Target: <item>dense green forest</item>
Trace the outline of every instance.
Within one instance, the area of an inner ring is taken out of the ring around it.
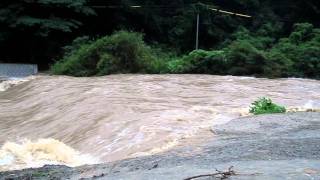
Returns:
[[[79,76],[101,75],[115,73],[201,73],[216,74],[249,75],[275,77],[301,77],[320,78],[320,1],[316,0],[230,0],[226,1],[220,0],[211,1],[175,0],[168,1],[158,0],[111,0],[107,1],[97,0],[2,0],[0,4],[0,62],[10,62],[37,63],[43,71],[53,65],[51,69],[55,74],[65,74]],[[199,12],[200,16],[199,49],[195,51],[196,17]],[[214,8],[251,15],[252,19],[210,10]]]

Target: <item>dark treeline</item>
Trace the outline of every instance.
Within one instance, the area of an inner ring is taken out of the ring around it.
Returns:
[[[195,48],[196,13],[200,11],[200,48],[207,50],[221,49],[227,47],[231,42],[242,38],[250,41],[257,50],[270,49],[280,38],[289,37],[294,30],[294,23],[308,23],[316,28],[320,26],[320,1],[316,0],[217,0],[200,1],[188,0],[172,0],[168,1],[160,0],[71,0],[0,0],[0,62],[26,62],[39,64],[41,69],[46,69],[56,60],[62,58],[64,51],[63,47],[71,43],[75,38],[87,36],[92,40],[111,34],[115,31],[124,30],[139,32],[145,34],[144,38],[147,44],[181,55],[188,53]],[[243,18],[211,11],[206,5],[214,6],[221,9],[252,15],[252,18]],[[138,5],[142,7],[131,7]],[[236,48],[234,44],[231,48]]]

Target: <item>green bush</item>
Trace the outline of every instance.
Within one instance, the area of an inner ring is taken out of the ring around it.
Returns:
[[[282,106],[275,104],[274,104],[270,98],[262,97],[263,98],[259,98],[257,101],[253,102],[251,107],[250,108],[250,113],[253,113],[254,115],[265,114],[278,113],[282,113],[286,112],[286,108]]]
[[[280,77],[299,77],[320,78],[320,29],[314,28],[312,24],[306,23],[296,23],[292,32],[287,38],[283,38],[276,42],[276,36],[271,24],[266,24],[259,29],[255,34],[242,27],[232,36],[233,41],[225,48],[227,53],[227,59],[229,63],[228,68],[228,74],[235,75],[252,75],[275,78]]]
[[[80,48],[82,47],[80,46],[91,44],[93,41],[87,36],[81,36],[83,37],[78,37],[72,41],[71,45],[68,45],[62,48],[64,52],[65,56],[66,56],[70,55],[76,51]]]
[[[314,29],[314,26],[312,24],[308,23],[298,23],[296,24],[295,24],[293,28],[294,28],[293,32],[290,34],[289,38],[292,43],[298,44],[302,42],[304,42],[310,40],[312,34]]]
[[[293,70],[293,64],[292,60],[287,57],[286,56],[286,55],[280,52],[276,49],[274,49],[271,51],[266,53],[267,63],[267,64],[264,68],[264,74],[265,76],[270,78],[287,77],[291,75]]]
[[[293,31],[288,38],[282,38],[270,51],[271,54],[278,54],[277,61],[281,58],[285,65],[281,69],[281,71],[286,73],[290,76],[299,77],[320,78],[320,29],[313,28],[312,24],[304,23],[295,24]],[[274,57],[270,59],[275,59]]]
[[[190,67],[193,69],[189,70],[193,73],[202,74],[224,74],[226,69],[227,63],[225,52],[221,50],[219,51],[211,51],[197,50],[192,52],[187,56],[185,57],[186,61],[187,61],[191,62],[192,66]]]
[[[226,68],[226,64],[227,64],[224,51],[212,51],[198,50],[194,50],[186,56],[184,56],[181,58],[177,58],[173,60],[168,63],[168,68],[171,73],[185,73],[204,74],[223,74]]]
[[[154,45],[150,48],[152,48],[152,53],[155,58],[150,59],[150,61],[148,61],[147,66],[146,72],[152,74],[161,74],[170,73],[169,66],[169,62],[172,61],[178,57],[174,51],[173,53],[171,49],[165,49],[159,45]]]
[[[280,28],[279,26],[280,25],[267,23],[267,24],[262,25],[260,29],[259,29],[254,33],[249,31],[249,30],[242,26],[240,26],[236,32],[232,34],[231,38],[233,41],[231,42],[241,41],[245,41],[249,43],[256,48],[260,50],[264,50],[270,47],[275,43],[276,39],[276,35]]]
[[[164,51],[162,46],[158,45],[151,47],[146,45],[141,34],[132,32],[122,31],[117,32],[110,36],[106,36],[94,41],[86,37],[77,38],[71,45],[64,48],[65,54],[63,58],[52,66],[51,69],[54,74],[60,74],[76,76],[81,76],[104,75],[118,73],[144,73],[159,74],[164,73],[187,74],[205,74],[228,75],[248,75],[252,76],[276,78],[281,77],[297,77],[320,78],[320,30],[307,23],[294,24],[294,29],[290,35],[286,38],[282,38],[277,41],[275,36],[278,26],[275,31],[272,24],[266,24],[260,28],[257,32],[253,33],[242,27],[224,44],[224,48],[209,51],[201,50],[195,50],[186,55],[178,56],[168,50]]]
[[[242,40],[244,41],[236,41],[234,42],[225,49],[227,49],[228,69],[227,73],[233,75],[260,75],[264,74],[264,67],[267,63],[266,58],[264,52],[259,50],[256,48],[249,42]]]
[[[115,73],[131,73],[144,72],[147,70],[148,64],[155,59],[151,51],[151,48],[144,43],[142,34],[124,31],[119,31],[110,36],[106,36],[88,44],[85,43],[80,45],[78,49],[65,54],[63,59],[54,64],[51,69],[54,74],[62,74],[76,76],[80,76],[103,75]]]
[[[51,70],[54,74],[63,75],[84,76],[90,76],[95,74],[96,73],[95,66],[96,61],[89,61],[84,58],[84,57],[88,55],[90,53],[87,52],[90,47],[90,45],[93,41],[87,36],[83,36],[85,37],[79,37],[74,40],[70,45],[63,47],[64,52],[64,56],[61,61],[57,61],[52,67],[51,65]]]
[[[174,58],[170,60],[167,64],[167,66],[169,73],[178,74],[182,74],[191,73],[192,67],[192,65],[190,61],[187,61],[183,58]]]
[[[51,71],[53,74],[60,75],[83,76],[91,76],[96,74],[97,72],[96,65],[99,60],[99,56],[95,53],[94,47],[91,45],[82,45],[79,49],[69,55],[65,56],[62,60],[58,61],[52,66],[51,67]]]

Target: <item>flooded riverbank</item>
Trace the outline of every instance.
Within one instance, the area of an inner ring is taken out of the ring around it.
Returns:
[[[279,79],[273,80],[244,77],[198,75],[112,75],[103,77],[78,78],[61,76],[37,76],[27,81],[14,86],[0,93],[0,147],[0,170],[7,170],[38,166],[50,163],[56,164],[77,165],[111,161],[133,157],[153,154],[168,150],[178,145],[183,140],[197,141],[204,132],[209,132],[211,125],[225,123],[246,113],[251,102],[262,96],[268,96],[277,103],[290,107],[303,108],[320,108],[320,81],[303,79]],[[81,157],[84,161],[76,162],[59,158],[61,152],[48,148],[56,145],[49,142],[50,137],[56,143],[70,150],[75,158]],[[25,154],[15,151],[15,147],[24,149]],[[35,163],[30,165],[30,160]]]

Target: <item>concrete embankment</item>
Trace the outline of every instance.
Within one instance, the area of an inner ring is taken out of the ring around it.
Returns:
[[[75,168],[71,168],[64,166],[46,166],[42,168],[7,172],[0,173],[0,179],[21,179],[25,178],[44,179],[78,179],[82,178],[97,179],[182,179],[201,174],[215,173],[216,169],[223,171],[232,166],[235,174],[228,178],[233,179],[320,179],[320,113],[292,113],[288,114],[267,115],[247,117],[233,120],[225,124],[213,126],[212,131],[214,135],[213,139],[208,139],[207,143],[194,147],[186,147],[157,155],[125,160],[104,164],[85,166]]]

